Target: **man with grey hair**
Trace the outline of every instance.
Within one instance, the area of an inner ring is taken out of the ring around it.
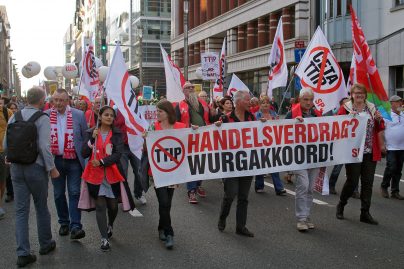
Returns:
[[[230,211],[232,203],[237,194],[236,228],[236,233],[243,236],[254,237],[254,234],[248,230],[246,226],[248,203],[248,196],[252,180],[252,176],[242,177],[228,178],[224,179],[224,192],[218,224],[219,231],[224,231],[226,224],[226,219]],[[235,109],[231,112],[229,116],[224,117],[223,122],[226,123],[251,121],[255,121],[255,116],[249,111],[250,101],[250,97],[249,92],[237,91],[233,96],[235,105]],[[219,126],[221,122],[217,122],[216,125]]]
[[[297,220],[297,230],[303,232],[309,229],[314,229],[314,224],[310,220],[310,213],[313,202],[313,189],[315,180],[319,173],[319,169],[317,168],[310,169],[298,170],[292,172],[296,175],[296,187],[295,208],[295,212]],[[299,98],[299,104],[295,105],[287,114],[285,118],[288,119],[295,119],[300,122],[304,122],[304,118],[308,118],[321,116],[321,113],[314,109],[314,92],[309,88],[304,88],[300,91]]]
[[[37,221],[37,225],[40,249],[39,254],[45,255],[54,250],[56,246],[56,242],[52,239],[50,214],[47,206],[49,173],[52,178],[57,178],[59,173],[55,166],[52,154],[50,148],[50,120],[46,115],[42,115],[35,122],[37,133],[38,156],[35,162],[31,164],[27,164],[11,163],[10,171],[14,189],[15,206],[16,214],[16,230],[17,252],[18,257],[17,264],[20,268],[36,261],[36,256],[30,253],[29,232],[29,226],[30,196],[32,195],[35,206]],[[37,86],[28,90],[27,94],[28,106],[15,114],[10,119],[9,124],[15,123],[15,118],[17,113],[21,113],[23,120],[26,121],[37,112],[42,110],[44,106],[45,96],[45,92]],[[7,151],[7,139],[5,138],[4,146]]]

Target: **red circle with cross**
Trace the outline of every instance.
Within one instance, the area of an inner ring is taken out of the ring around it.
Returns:
[[[171,172],[178,168],[182,163],[184,159],[185,155],[185,148],[183,143],[178,138],[171,136],[167,136],[159,139],[154,143],[151,150],[152,156],[152,161],[154,165],[159,171],[164,172]],[[155,155],[155,149],[158,148],[162,153],[168,157],[169,161],[170,161],[174,162],[174,166],[169,168],[165,167],[161,167],[156,160]],[[170,142],[170,146],[171,148],[175,148],[174,143],[177,143],[181,149],[181,155],[180,160],[179,160],[169,152],[168,152],[162,144],[163,143],[168,143],[166,142]]]

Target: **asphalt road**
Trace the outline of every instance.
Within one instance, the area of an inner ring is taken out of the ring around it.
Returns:
[[[51,184],[49,202],[52,218],[52,231],[57,244],[56,251],[46,256],[38,256],[39,249],[36,228],[35,211],[31,205],[30,236],[32,251],[37,254],[38,260],[29,268],[227,268],[404,268],[404,201],[382,198],[379,191],[381,178],[376,175],[375,180],[371,213],[380,223],[377,227],[359,222],[360,200],[351,199],[345,210],[345,221],[335,219],[335,207],[338,201],[338,196],[328,196],[314,195],[318,202],[312,207],[312,220],[316,225],[316,229],[303,233],[297,232],[294,214],[294,185],[284,184],[290,191],[286,197],[276,196],[272,187],[266,187],[264,194],[257,194],[251,189],[247,227],[256,234],[254,238],[246,238],[235,234],[235,203],[224,232],[218,232],[217,223],[223,189],[220,179],[204,182],[208,197],[200,200],[198,205],[188,204],[184,185],[175,191],[172,210],[172,222],[175,234],[175,245],[173,251],[166,250],[157,235],[158,206],[154,190],[150,189],[146,196],[148,201],[147,205],[137,207],[144,214],[144,218],[136,218],[120,211],[115,224],[114,235],[111,240],[112,250],[106,253],[100,252],[100,238],[95,219],[95,213],[82,213],[82,219],[87,236],[79,241],[72,241],[67,237],[60,237]],[[14,268],[16,260],[15,245],[13,204],[5,204],[7,215],[0,223],[0,268]],[[343,169],[336,187],[339,192],[346,177]],[[380,163],[377,168],[377,175],[383,175],[384,164]],[[267,185],[272,183],[270,179],[266,179]],[[404,190],[403,180],[400,185]]]

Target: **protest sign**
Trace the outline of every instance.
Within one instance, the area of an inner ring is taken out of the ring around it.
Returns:
[[[310,118],[306,118],[303,123],[291,120],[268,121],[264,123],[259,121],[222,124],[221,128],[214,125],[202,127],[196,130],[189,129],[157,131],[149,133],[146,139],[149,159],[156,187],[160,187],[197,180],[215,179],[232,177],[249,176],[278,172],[322,167],[345,163],[361,162],[365,138],[367,116],[357,116],[345,115],[341,116]]]
[[[219,67],[219,54],[216,52],[203,52],[205,53],[201,53],[201,60],[202,72],[203,80],[211,80],[215,81],[218,78],[220,70]]]
[[[156,106],[152,105],[144,105],[138,107],[138,114],[140,114],[141,118],[147,121],[149,124],[150,125],[155,121],[157,120],[157,110]]]

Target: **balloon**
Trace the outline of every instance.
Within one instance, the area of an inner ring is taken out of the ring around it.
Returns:
[[[195,74],[198,79],[202,79],[203,77],[202,68],[200,67],[199,66],[196,70]]]
[[[69,64],[64,65],[62,69],[62,73],[65,78],[70,79],[76,78],[78,75],[78,69],[76,65],[72,63],[67,63]]]
[[[30,61],[32,62],[29,62],[21,69],[26,71],[22,71],[23,75],[27,78],[30,78],[38,74],[40,74],[39,73],[41,69],[40,64],[34,61]]]
[[[98,70],[100,83],[101,82],[103,83],[105,80],[107,76],[109,69],[110,68],[106,66],[101,66]]]
[[[139,85],[139,79],[135,76],[130,76],[129,78],[131,85],[132,89],[134,89],[138,87]]]
[[[100,59],[96,57],[95,58],[96,71],[97,69],[98,71],[100,67],[104,66],[102,61],[100,60],[102,59]]]
[[[49,66],[44,69],[44,75],[46,79],[51,80],[57,80],[57,74],[56,70],[54,66]]]

